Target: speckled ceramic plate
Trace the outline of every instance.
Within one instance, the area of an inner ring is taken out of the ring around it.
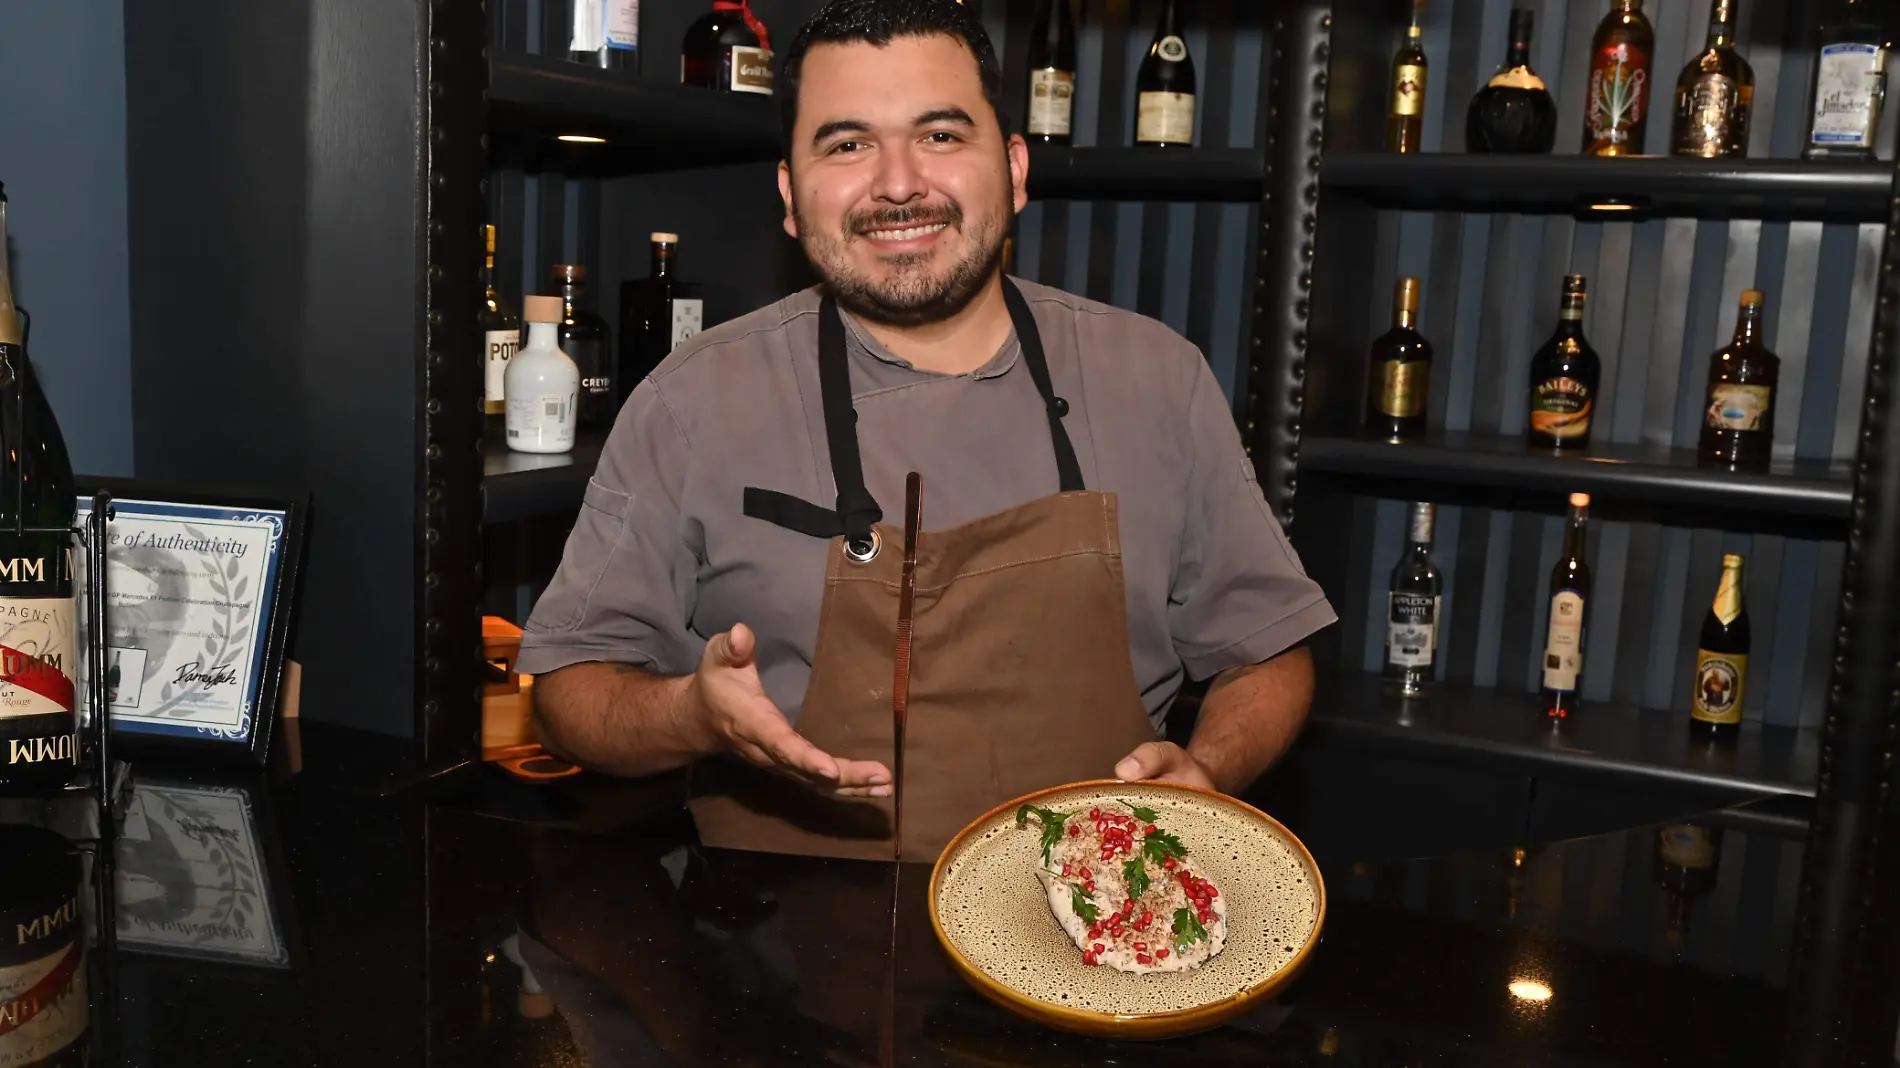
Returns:
[[[1009,801],[969,824],[946,848],[934,867],[929,895],[933,928],[959,974],[983,995],[1012,1012],[1061,1030],[1116,1038],[1165,1038],[1211,1028],[1259,1004],[1294,978],[1319,938],[1325,912],[1325,890],[1316,863],[1299,839],[1269,815],[1226,795],[1175,784],[1100,780],[1055,787]],[[1227,901],[1228,936],[1223,950],[1193,972],[1138,975],[1086,964],[1051,912],[1037,869],[1041,860],[1039,824],[1018,828],[1014,815],[1025,801],[1064,812],[1124,801],[1155,809],[1158,825],[1178,836]]]

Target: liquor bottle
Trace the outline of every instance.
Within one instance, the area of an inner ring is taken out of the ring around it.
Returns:
[[[1584,154],[1613,156],[1641,153],[1650,103],[1650,71],[1654,42],[1653,28],[1642,12],[1642,0],[1618,0],[1599,25],[1592,39],[1590,71],[1587,81],[1586,118],[1582,142]]]
[[[1804,156],[1811,159],[1873,159],[1875,142],[1884,100],[1889,43],[1873,0],[1848,0],[1840,16],[1822,25],[1812,93],[1811,121]]]
[[[1705,49],[1686,64],[1678,79],[1671,148],[1675,155],[1708,158],[1745,156],[1754,87],[1753,68],[1735,51],[1735,0],[1713,0]]]
[[[1029,41],[1029,81],[1025,136],[1031,142],[1069,144],[1071,137],[1076,70],[1076,38],[1069,0],[1042,0],[1036,19],[1036,29]]]
[[[571,13],[568,57],[570,61],[604,69],[636,73],[638,68],[639,0],[568,0]]]
[[[1533,357],[1531,373],[1529,439],[1532,444],[1561,449],[1587,447],[1600,373],[1599,358],[1584,336],[1582,321],[1587,292],[1585,276],[1566,275],[1557,329]]]
[[[1722,574],[1712,605],[1702,624],[1698,645],[1690,724],[1694,733],[1718,738],[1733,736],[1740,728],[1751,632],[1743,598],[1743,556],[1726,553],[1722,559]]]
[[[1753,289],[1742,292],[1733,341],[1711,355],[1703,423],[1698,446],[1699,465],[1705,467],[1725,467],[1731,470],[1765,471],[1770,461],[1774,432],[1775,400],[1780,360],[1763,343],[1763,292]]]
[[[573,361],[557,345],[557,329],[563,318],[563,300],[553,296],[531,296],[524,298],[524,316],[528,325],[528,341],[508,364],[505,380],[507,406],[506,439],[511,450],[532,453],[565,453],[573,449],[580,375]]]
[[[1428,75],[1428,61],[1422,47],[1422,34],[1419,5],[1415,2],[1405,41],[1393,56],[1391,87],[1386,125],[1386,150],[1398,153],[1415,153],[1421,151],[1422,124]]]
[[[1546,716],[1556,719],[1567,718],[1580,702],[1580,678],[1583,665],[1586,615],[1591,594],[1592,577],[1584,556],[1589,495],[1573,492],[1569,497],[1569,515],[1560,558],[1553,568],[1549,583],[1549,616],[1540,687]]]
[[[613,378],[613,352],[608,324],[589,307],[585,268],[579,265],[557,264],[552,267],[553,281],[560,286],[563,311],[557,334],[558,347],[574,362],[581,380],[577,428],[581,431],[603,430],[610,427],[618,410]]]
[[[1429,552],[1433,538],[1434,505],[1426,501],[1411,504],[1407,545],[1389,578],[1384,679],[1403,696],[1424,693],[1433,680],[1441,598],[1441,578]]]
[[[632,390],[676,347],[700,331],[704,320],[702,298],[684,296],[694,288],[678,279],[675,268],[679,237],[674,233],[656,232],[651,234],[651,265],[648,279],[623,281],[621,292],[621,326],[619,359],[616,378],[618,400],[623,403]]]
[[[1160,147],[1191,146],[1193,142],[1196,102],[1196,75],[1193,61],[1183,38],[1176,0],[1164,0],[1162,14],[1152,43],[1139,68],[1137,79],[1137,119],[1135,144]]]
[[[1416,329],[1421,280],[1413,277],[1401,277],[1394,288],[1394,327],[1371,343],[1371,367],[1367,422],[1369,433],[1389,442],[1414,440],[1424,433],[1426,421],[1425,405],[1429,389],[1432,346]]]
[[[681,67],[681,84],[723,91],[772,95],[774,86],[773,58],[768,31],[744,0],[713,0],[712,10],[691,24],[682,40]]]
[[[520,319],[496,287],[494,273],[496,229],[493,224],[484,224],[485,261],[482,276],[485,292],[483,308],[479,314],[479,322],[484,335],[483,365],[485,434],[497,434],[503,430],[505,410],[504,377],[507,363],[520,346]]]
[[[1679,947],[1684,940],[1694,902],[1714,888],[1720,859],[1722,828],[1689,822],[1665,825],[1659,829],[1652,857],[1652,876],[1668,895],[1665,919],[1665,938],[1671,946]]]
[[[87,921],[81,904],[85,883],[80,855],[60,834],[29,823],[0,824],[0,928],[6,935],[0,939],[0,1064],[25,1068],[79,1068],[89,1062],[89,1005],[86,961]]]
[[[1534,11],[1517,7],[1511,11],[1509,50],[1505,64],[1473,98],[1467,113],[1467,148],[1468,152],[1515,153],[1549,153],[1556,137],[1556,108],[1543,80],[1530,68],[1530,48],[1534,23]]]
[[[26,338],[12,294],[6,251],[6,196],[0,186],[0,440],[5,446],[0,452],[0,792],[26,794],[60,789],[75,776],[81,752],[75,707],[76,621],[69,534],[76,506],[73,475],[61,432],[27,357]]]

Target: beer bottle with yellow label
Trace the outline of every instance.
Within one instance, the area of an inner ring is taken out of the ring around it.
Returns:
[[[1743,602],[1742,575],[1744,560],[1740,554],[1725,554],[1719,586],[1710,609],[1703,622],[1696,657],[1691,716],[1693,733],[1717,738],[1734,735],[1741,722],[1745,681],[1750,642],[1749,622]]]

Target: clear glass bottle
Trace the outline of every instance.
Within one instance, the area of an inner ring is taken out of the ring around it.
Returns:
[[[1434,679],[1441,600],[1441,577],[1430,555],[1436,507],[1430,502],[1415,502],[1410,507],[1407,544],[1389,577],[1384,676],[1389,687],[1406,696],[1425,693]]]
[[[557,328],[563,317],[563,300],[554,296],[530,296],[524,299],[525,318],[528,324],[528,341],[508,363],[505,379],[507,407],[506,439],[510,450],[531,453],[564,453],[572,450],[575,439],[580,382],[577,366],[557,345]]]
[[[1848,0],[1840,16],[1821,26],[1819,51],[1811,93],[1812,104],[1810,125],[1804,156],[1810,159],[1874,159],[1886,85],[1886,65],[1891,48],[1890,38],[1880,24],[1879,9],[1871,0]]]
[[[629,75],[638,73],[639,0],[565,0],[570,9],[570,37],[567,55],[571,62]]]

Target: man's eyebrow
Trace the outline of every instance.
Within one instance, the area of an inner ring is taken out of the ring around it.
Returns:
[[[837,134],[844,133],[867,133],[870,129],[869,124],[861,120],[849,119],[839,119],[821,124],[815,131],[811,139],[813,144],[819,143]]]
[[[923,126],[940,122],[949,122],[973,128],[977,124],[970,114],[962,108],[952,106],[928,111],[918,116],[914,122],[914,126]]]

